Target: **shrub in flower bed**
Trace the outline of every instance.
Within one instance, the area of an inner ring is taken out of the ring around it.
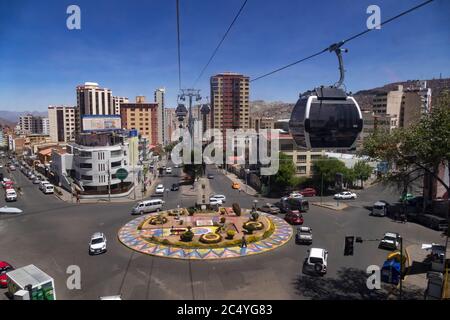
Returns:
[[[264,225],[262,222],[258,221],[248,221],[243,224],[243,228],[249,233],[251,234],[252,232],[256,230],[260,230],[264,229]]]
[[[241,210],[240,205],[237,203],[233,203],[232,206],[232,208],[234,212],[236,215],[237,216],[241,216],[242,211]]]
[[[168,219],[166,217],[159,215],[158,216],[154,216],[149,219],[149,224],[155,225],[159,225],[167,223]]]
[[[180,235],[180,237],[181,241],[185,242],[189,242],[193,240],[194,236],[194,234],[191,230],[191,227],[189,226],[187,231],[186,231]]]
[[[211,244],[218,243],[222,240],[222,236],[220,234],[214,233],[206,233],[208,234],[204,234],[200,237],[199,241],[206,244]]]
[[[232,240],[236,234],[236,231],[234,230],[228,230],[227,233],[227,239]]]

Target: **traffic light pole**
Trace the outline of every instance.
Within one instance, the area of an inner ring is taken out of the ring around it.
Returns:
[[[403,239],[400,235],[399,237],[400,251],[400,271],[399,290],[399,300],[402,300],[403,296],[403,271],[404,273],[403,266]],[[360,237],[356,237],[356,238],[355,242],[359,243],[363,243],[365,241],[372,241],[370,242],[376,241],[380,241],[383,239],[363,239]],[[347,244],[347,236],[346,238],[346,246]],[[352,254],[350,255],[353,255],[353,251]]]

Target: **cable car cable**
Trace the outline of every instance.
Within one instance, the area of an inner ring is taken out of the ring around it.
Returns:
[[[374,28],[365,30],[348,38],[347,39],[334,44],[329,47],[309,56],[279,68],[250,80],[250,83],[266,77],[283,70],[300,63],[315,57],[327,51],[333,51],[337,48],[338,48],[344,44],[349,42],[371,31],[377,27],[380,26],[380,27],[405,15],[410,13],[434,1],[435,0],[428,0],[424,2],[401,13],[382,22]]]
[[[179,4],[179,0],[176,0],[176,7],[177,27],[177,43],[178,63],[178,74],[179,88],[181,91],[181,55],[180,36],[180,15]]]
[[[245,0],[244,2],[235,16],[233,20],[229,26],[227,30],[218,44],[212,54],[208,61],[201,71],[199,75],[195,81],[193,87],[195,87],[195,86],[201,78],[209,65],[212,61],[231,29],[235,23],[242,12],[248,1],[249,0]]]

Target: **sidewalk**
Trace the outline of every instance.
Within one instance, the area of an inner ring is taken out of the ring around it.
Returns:
[[[428,283],[427,278],[427,272],[430,271],[430,266],[422,262],[426,259],[428,251],[421,249],[422,246],[415,244],[405,247],[409,262],[409,267],[403,283],[412,285],[424,290],[425,291]]]
[[[160,177],[157,175],[152,179],[152,183],[146,187],[146,192],[143,196],[142,191],[142,183],[137,184],[135,187],[135,191],[132,189],[130,193],[126,196],[121,197],[117,198],[111,197],[110,201],[107,194],[103,196],[96,198],[90,199],[86,199],[80,198],[79,203],[83,204],[84,203],[115,202],[113,203],[124,203],[135,202],[148,197],[152,194],[152,191],[158,182]],[[66,190],[60,187],[55,187],[61,191],[62,195],[58,195],[55,191],[54,195],[61,200],[70,203],[77,203],[76,197]]]

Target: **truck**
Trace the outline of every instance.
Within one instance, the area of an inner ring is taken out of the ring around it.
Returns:
[[[29,300],[56,300],[56,295],[54,282],[53,278],[34,265],[30,265],[7,272],[7,284],[9,296],[14,299]]]

